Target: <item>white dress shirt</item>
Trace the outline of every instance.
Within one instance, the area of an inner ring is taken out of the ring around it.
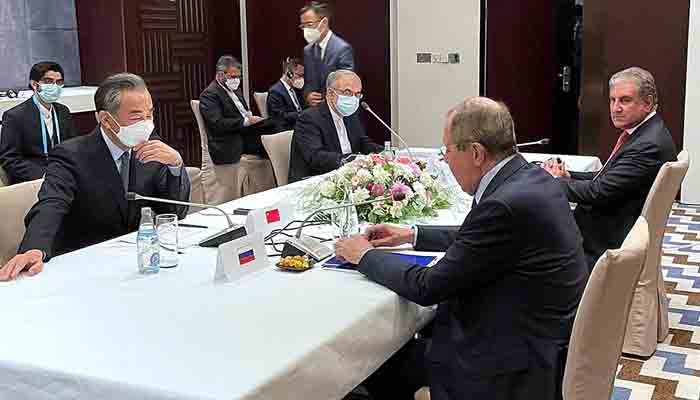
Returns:
[[[333,34],[333,32],[329,30],[328,34],[326,36],[323,40],[319,42],[319,46],[321,50],[321,59],[323,60],[325,57],[325,53],[328,43],[330,39]]]
[[[657,112],[656,111],[652,111],[644,120],[634,127],[627,130],[628,134],[631,135],[643,124],[649,120],[656,115]]]
[[[283,84],[292,100],[297,111],[301,111],[301,109],[296,93],[295,93],[293,88],[286,82],[284,78],[283,78],[279,81]]]
[[[244,119],[244,126],[251,126],[249,118],[253,116],[253,113],[249,110],[247,110],[236,94],[223,85],[219,82],[218,82],[220,86],[224,89],[234,103],[239,112]]]
[[[329,103],[329,108],[335,125],[341,149],[342,154],[352,154],[352,149],[351,144],[349,140],[346,127],[344,123],[343,117],[336,113],[332,106]]]
[[[41,102],[37,101],[36,104],[38,104],[40,113],[42,115],[42,119],[45,125],[50,138],[53,140],[54,130],[54,125],[52,119],[52,114],[51,109],[47,109]]]

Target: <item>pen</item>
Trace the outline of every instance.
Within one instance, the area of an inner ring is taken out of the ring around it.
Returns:
[[[180,223],[179,225],[180,227],[195,228],[208,229],[208,227],[207,226],[192,224]]]

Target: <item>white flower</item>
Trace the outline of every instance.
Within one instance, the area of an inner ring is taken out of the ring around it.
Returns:
[[[371,181],[372,177],[372,176],[371,172],[366,169],[362,169],[358,171],[356,176],[359,178],[361,183],[367,183]]]
[[[426,190],[425,186],[421,183],[419,182],[415,182],[412,186],[413,191],[418,195],[422,197],[425,197]]]
[[[435,183],[435,181],[430,174],[424,171],[421,175],[420,178],[420,182],[426,187],[432,187]]]
[[[360,188],[353,192],[353,197],[355,202],[362,202],[370,198],[370,192],[365,188]]]
[[[321,195],[324,197],[330,198],[334,195],[336,190],[336,186],[332,181],[328,180],[324,181],[321,185]]]
[[[376,182],[378,183],[382,183],[382,184],[386,183],[391,179],[390,175],[384,168],[380,166],[377,166],[373,168],[372,173]]]
[[[401,218],[403,214],[402,210],[403,208],[403,203],[401,202],[394,202],[389,211],[391,216],[394,218]]]

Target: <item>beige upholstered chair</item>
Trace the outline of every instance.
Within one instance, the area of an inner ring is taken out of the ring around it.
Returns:
[[[585,289],[575,320],[569,347],[563,382],[563,400],[575,400],[610,399],[617,367],[625,334],[626,323],[631,304],[635,286],[644,263],[649,241],[649,227],[644,217],[640,217],[628,235],[620,249],[606,251],[596,263]]]
[[[185,167],[189,177],[191,186],[190,193],[189,201],[196,203],[204,203],[203,195],[203,190],[201,176],[201,169],[194,167]],[[190,207],[188,213],[191,214],[199,211],[199,208]]]
[[[293,131],[286,131],[273,135],[265,135],[261,137],[263,145],[270,158],[278,186],[283,186],[288,183],[288,179],[291,145]]]
[[[0,165],[0,187],[2,187],[10,185],[9,177],[7,175],[3,168]]]
[[[44,179],[34,180],[0,188],[0,221],[3,221],[0,225],[0,267],[15,256],[19,245],[25,233],[24,218],[31,207],[36,203],[38,192]]]
[[[651,239],[647,259],[640,278],[637,284],[630,314],[623,349],[623,353],[644,357],[650,357],[656,349],[658,342],[663,342],[669,333],[668,306],[668,301],[665,289],[661,266],[662,244],[668,218],[674,201],[689,167],[688,151],[682,151],[678,157],[678,161],[665,163],[660,170],[646,199],[641,215],[645,217],[649,223]]]
[[[201,141],[202,155],[201,180],[204,194],[203,199],[205,204],[216,205],[223,203],[251,194],[266,190],[275,187],[274,175],[270,161],[251,155],[243,155],[239,163],[231,164],[215,165],[212,160],[208,148],[208,139],[206,127],[200,112],[198,100],[191,100],[191,106],[199,128]]]
[[[267,104],[268,92],[255,92],[253,95],[254,99],[262,117],[264,118],[268,118],[269,114],[267,108]]]

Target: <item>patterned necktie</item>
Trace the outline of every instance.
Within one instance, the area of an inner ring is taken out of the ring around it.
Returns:
[[[119,159],[120,161],[120,175],[122,183],[125,193],[128,192],[129,182],[130,158],[130,151],[125,151]]]

